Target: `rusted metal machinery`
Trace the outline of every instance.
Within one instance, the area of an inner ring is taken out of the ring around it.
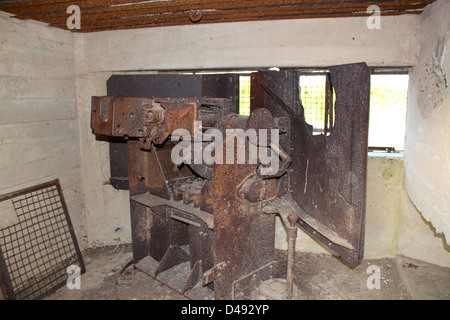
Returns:
[[[215,299],[248,298],[254,287],[270,277],[286,277],[288,298],[292,297],[292,272],[297,224],[350,263],[357,264],[363,257],[370,71],[365,63],[329,67],[330,82],[336,93],[335,110],[329,110],[330,119],[326,134],[312,135],[312,127],[305,122],[298,94],[288,82],[296,81],[296,72],[257,72],[252,75],[251,84],[252,100],[250,117],[234,114],[235,107],[229,98],[146,98],[115,96],[93,97],[91,126],[95,135],[127,138],[128,162],[128,178],[130,194],[133,253],[134,264],[150,256],[156,264],[154,272],[155,276],[183,262],[190,261],[190,273],[186,278],[182,291],[187,291],[199,283],[214,290]],[[223,151],[233,147],[232,161],[216,150],[214,156],[224,161],[209,162],[204,159],[179,164],[173,163],[173,151],[180,143],[191,144],[193,151],[197,142],[207,149],[211,140],[203,138],[195,142],[195,134],[213,128],[219,130],[223,136]],[[238,162],[238,149],[243,147],[249,150],[254,144],[248,136],[239,134],[227,135],[227,129],[254,130],[266,129],[265,134],[275,128],[279,134],[279,143],[258,140],[257,148],[269,150],[280,159],[278,170],[267,175],[261,174],[262,165],[260,159],[255,163],[247,157],[243,162]],[[289,261],[275,261],[275,217],[278,213],[287,227],[289,238]],[[194,140],[174,138],[177,129],[184,129]],[[181,247],[189,245],[189,253]]]

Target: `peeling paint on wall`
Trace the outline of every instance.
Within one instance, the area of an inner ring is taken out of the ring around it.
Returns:
[[[420,74],[418,102],[422,116],[426,119],[434,110],[439,111],[447,94],[448,88],[447,76],[444,67],[444,61],[447,48],[448,38],[448,28],[446,24],[440,27],[433,46],[431,58],[430,56],[425,63],[418,66],[419,76]]]

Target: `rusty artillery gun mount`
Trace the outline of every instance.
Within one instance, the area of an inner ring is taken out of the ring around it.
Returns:
[[[189,262],[189,273],[183,280],[181,292],[186,293],[198,284],[213,290],[215,299],[247,299],[261,282],[270,278],[287,278],[287,297],[292,298],[294,253],[297,224],[350,264],[356,264],[363,258],[368,122],[370,83],[370,71],[365,63],[329,67],[329,79],[336,96],[334,107],[328,110],[328,123],[324,134],[313,135],[311,126],[306,123],[297,92],[283,86],[288,78],[295,78],[295,72],[256,72],[251,79],[252,100],[250,117],[234,114],[235,107],[229,98],[148,98],[115,96],[93,97],[91,126],[95,135],[124,137],[127,142],[128,176],[130,195],[133,259],[135,266],[154,277],[180,264]],[[223,135],[223,147],[234,146],[233,162],[175,164],[171,159],[172,152],[179,142],[170,138],[175,130],[182,128],[193,137],[196,130],[218,129]],[[226,129],[255,129],[278,130],[280,139],[278,144],[266,143],[257,147],[269,149],[279,157],[280,163],[278,171],[266,176],[260,174],[261,163],[248,161],[237,163],[237,146],[252,147],[246,135],[225,135]],[[275,218],[277,214],[281,216],[289,235],[288,261],[275,261]]]

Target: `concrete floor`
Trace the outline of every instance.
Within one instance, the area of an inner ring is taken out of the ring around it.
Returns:
[[[300,291],[299,300],[404,300],[410,299],[433,300],[450,300],[450,269],[434,265],[402,256],[390,258],[363,260],[357,267],[349,267],[333,256],[298,252],[296,256],[295,282]],[[122,245],[121,246],[105,247],[85,250],[83,254],[87,272],[81,276],[81,288],[69,290],[66,286],[60,289],[45,299],[50,300],[183,300],[188,298],[142,272],[132,265],[126,266],[132,259],[131,245]],[[194,300],[205,299],[212,299],[212,292],[205,288],[196,288],[198,294],[188,296]],[[377,286],[375,270],[379,270],[379,288],[368,289],[368,285]],[[276,252],[282,259],[285,255],[285,251]]]

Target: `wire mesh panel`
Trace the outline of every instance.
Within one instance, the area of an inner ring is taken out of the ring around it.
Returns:
[[[321,132],[324,128],[325,115],[326,87],[326,75],[305,75],[300,77],[300,97],[304,108],[305,116],[306,121],[313,126],[315,132]]]
[[[239,79],[239,114],[242,115],[250,115],[250,76],[240,76]]]
[[[85,269],[58,179],[40,185],[5,195],[0,197],[0,209],[7,225],[0,230],[0,286],[4,297],[8,299],[16,299],[23,300],[40,299],[66,284],[69,275],[67,271],[68,266],[76,265],[82,274]]]

